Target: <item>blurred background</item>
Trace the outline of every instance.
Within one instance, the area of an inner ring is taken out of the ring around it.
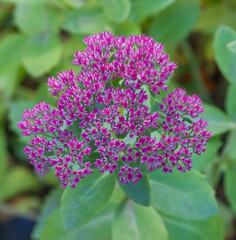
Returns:
[[[188,93],[198,93],[207,104],[205,117],[210,121],[215,136],[209,144],[209,152],[204,158],[202,162],[195,163],[194,167],[198,170],[205,173],[216,191],[221,211],[222,223],[225,229],[225,239],[231,240],[236,239],[236,224],[235,220],[236,206],[236,173],[234,166],[236,156],[234,148],[236,141],[235,127],[236,105],[235,100],[236,94],[236,38],[236,1],[230,0],[93,0],[0,0],[0,240],[29,240],[32,228],[37,220],[40,210],[52,188],[57,187],[57,182],[52,172],[45,176],[37,176],[28,162],[22,149],[27,142],[26,138],[21,137],[16,125],[24,109],[29,108],[40,101],[45,101],[55,105],[55,100],[49,96],[46,84],[48,76],[56,76],[58,72],[72,69],[77,73],[81,68],[72,65],[73,55],[77,50],[82,51],[85,47],[82,39],[87,35],[107,30],[116,35],[132,35],[145,34],[166,45],[166,51],[179,66],[169,84],[171,89],[177,86],[187,89]],[[227,146],[226,153],[221,150]]]

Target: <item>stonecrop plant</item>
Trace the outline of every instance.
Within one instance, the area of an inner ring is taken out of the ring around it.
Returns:
[[[197,95],[187,96],[185,90],[177,89],[158,101],[154,109],[150,109],[147,103],[155,95],[168,90],[166,83],[169,76],[174,74],[177,65],[169,60],[169,56],[165,54],[163,45],[146,36],[115,37],[109,31],[85,37],[84,41],[88,48],[82,52],[76,52],[73,64],[82,67],[78,74],[71,70],[59,73],[57,78],[52,77],[48,79],[49,92],[58,99],[57,106],[53,107],[42,101],[31,110],[27,109],[18,125],[24,136],[34,136],[24,150],[32,164],[38,172],[47,172],[49,168],[53,168],[56,176],[64,188],[69,185],[73,188],[87,175],[93,174],[93,169],[97,168],[101,174],[107,172],[117,174],[121,183],[138,182],[147,172],[157,170],[166,173],[178,170],[182,172],[191,170],[192,154],[200,154],[206,151],[206,143],[212,135],[206,128],[208,123],[198,116],[204,111],[201,100]],[[159,132],[160,138],[152,137],[152,132]]]

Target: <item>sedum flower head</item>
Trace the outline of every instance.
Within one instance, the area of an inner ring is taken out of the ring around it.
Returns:
[[[30,146],[25,146],[25,152],[37,171],[42,172],[49,167],[54,168],[56,176],[64,187],[70,185],[73,189],[82,178],[93,173],[94,168],[100,169],[100,173],[117,171],[119,178],[122,183],[136,182],[143,177],[143,169],[154,170],[158,168],[165,172],[171,172],[175,169],[184,172],[191,169],[191,157],[193,153],[200,154],[206,150],[205,145],[212,134],[206,130],[207,122],[198,117],[203,111],[202,103],[198,96],[186,96],[185,90],[177,89],[168,95],[156,109],[150,109],[146,103],[149,101],[148,90],[153,95],[167,90],[166,81],[176,68],[176,64],[169,61],[169,56],[163,53],[164,46],[147,36],[114,37],[108,31],[90,36],[83,39],[88,48],[82,52],[76,52],[73,64],[82,66],[80,73],[75,74],[72,70],[58,74],[57,78],[52,77],[48,79],[49,92],[59,100],[55,109],[45,102],[40,103],[31,110],[25,111],[18,126],[22,131],[22,135],[33,136],[30,142]],[[151,136],[156,132],[160,133],[160,139]]]

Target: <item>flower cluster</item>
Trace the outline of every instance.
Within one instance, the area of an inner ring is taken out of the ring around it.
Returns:
[[[58,74],[57,78],[49,78],[48,83],[50,93],[58,99],[57,107],[53,108],[44,102],[38,104],[31,110],[25,111],[18,126],[22,130],[22,134],[27,136],[34,135],[29,146],[25,147],[25,152],[37,171],[41,172],[48,167],[54,168],[56,176],[64,188],[69,184],[73,189],[82,177],[93,173],[93,169],[99,169],[100,173],[117,171],[122,183],[136,182],[143,177],[143,166],[150,171],[159,168],[164,172],[172,172],[174,168],[183,172],[191,169],[191,157],[192,153],[200,154],[206,150],[205,145],[212,134],[206,130],[207,122],[197,117],[204,111],[198,96],[187,96],[184,90],[177,89],[164,98],[158,109],[150,109],[147,103],[149,90],[152,94],[159,94],[161,90],[167,91],[166,81],[176,67],[176,63],[170,62],[168,55],[163,53],[164,47],[147,36],[114,37],[108,31],[85,38],[84,41],[87,45],[87,49],[83,52],[77,52],[75,56],[74,65],[82,65],[82,70],[76,75],[72,70]],[[160,134],[160,139],[155,138],[150,135],[157,130]]]

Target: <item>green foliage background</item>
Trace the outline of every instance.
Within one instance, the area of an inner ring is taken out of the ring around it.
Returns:
[[[1,210],[10,215],[22,215],[33,219],[40,210],[36,226],[32,234],[33,239],[84,240],[127,240],[131,239],[170,240],[212,240],[235,239],[236,193],[236,97],[236,1],[232,0],[82,0],[0,0],[0,194]],[[181,87],[187,89],[189,93],[198,93],[204,101],[206,110],[203,117],[209,121],[209,128],[215,136],[209,141],[206,153],[193,159],[194,170],[185,174],[174,173],[166,175],[157,171],[137,186],[127,186],[115,187],[115,176],[102,176],[80,183],[76,190],[67,189],[64,193],[57,185],[57,181],[51,172],[46,176],[36,176],[25,157],[22,148],[27,142],[27,137],[21,137],[16,125],[24,109],[30,108],[39,101],[45,101],[55,105],[55,101],[48,93],[46,83],[47,78],[62,71],[72,69],[77,72],[81,69],[72,65],[73,55],[77,50],[84,50],[83,38],[88,35],[107,30],[116,35],[137,35],[143,33],[166,45],[166,51],[179,66],[169,83],[169,88]],[[126,201],[127,196],[133,200]]]

